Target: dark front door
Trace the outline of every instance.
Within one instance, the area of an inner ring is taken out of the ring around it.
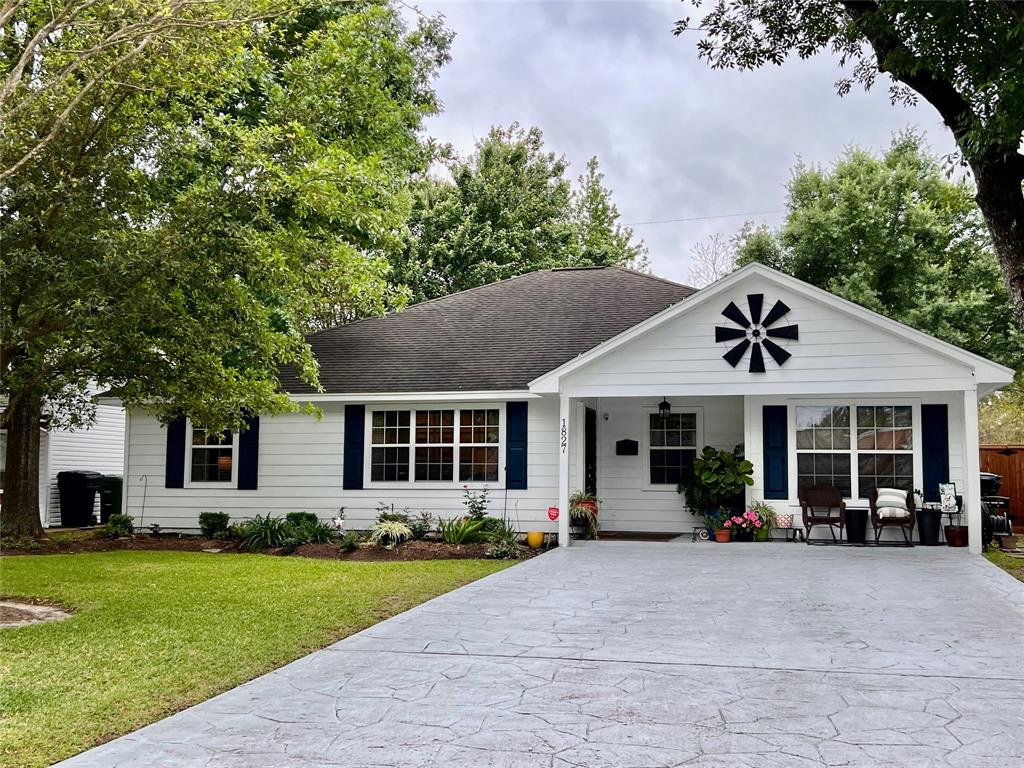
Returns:
[[[596,496],[597,492],[597,411],[586,407],[585,416],[584,457],[584,492]]]

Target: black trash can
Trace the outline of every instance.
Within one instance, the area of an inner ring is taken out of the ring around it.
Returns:
[[[864,545],[866,538],[866,528],[868,513],[867,509],[848,508],[845,513],[845,530],[848,544],[857,544]]]
[[[919,539],[921,544],[927,546],[936,546],[940,544],[939,540],[941,523],[941,510],[924,508],[916,511],[916,518],[919,534]]]
[[[981,496],[998,496],[1001,486],[1003,478],[997,474],[989,472],[981,472],[980,476]]]
[[[96,524],[94,510],[96,493],[100,488],[102,475],[98,472],[82,470],[60,472],[57,476],[61,518],[61,526],[66,527],[82,527]]]
[[[122,495],[123,481],[121,476],[115,475],[102,475],[100,487],[100,524],[106,524],[111,514],[121,514]]]

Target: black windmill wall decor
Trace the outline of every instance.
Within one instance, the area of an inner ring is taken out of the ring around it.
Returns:
[[[762,317],[764,294],[748,294],[747,299],[750,318],[732,301],[720,313],[739,327],[729,327],[715,326],[715,339],[717,343],[737,341],[722,357],[735,369],[750,349],[748,372],[753,373],[764,373],[766,369],[762,349],[768,353],[778,366],[782,366],[792,355],[772,339],[798,340],[798,326],[794,324],[777,326],[778,322],[790,312],[790,308],[781,300],[777,300],[767,314]]]

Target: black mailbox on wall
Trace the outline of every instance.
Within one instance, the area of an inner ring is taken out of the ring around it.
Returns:
[[[637,456],[639,453],[639,446],[638,441],[629,439],[623,439],[616,442],[616,455],[625,456]]]

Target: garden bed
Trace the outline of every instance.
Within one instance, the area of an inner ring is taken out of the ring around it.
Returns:
[[[236,553],[248,551],[235,540],[205,538],[197,535],[164,534],[156,536],[144,534],[115,538],[98,536],[100,528],[56,530],[51,535],[32,540],[32,545],[21,541],[18,546],[2,548],[2,555],[40,555],[69,554],[128,550],[137,551],[166,551]],[[350,552],[343,551],[338,543],[304,544],[289,553],[279,549],[264,550],[264,554],[280,556],[293,556],[318,559],[370,562],[395,562],[425,560],[464,559],[485,559],[489,544],[483,542],[452,545],[432,540],[408,541],[391,550],[365,544]],[[545,550],[530,550],[523,547],[523,558],[531,557]]]

